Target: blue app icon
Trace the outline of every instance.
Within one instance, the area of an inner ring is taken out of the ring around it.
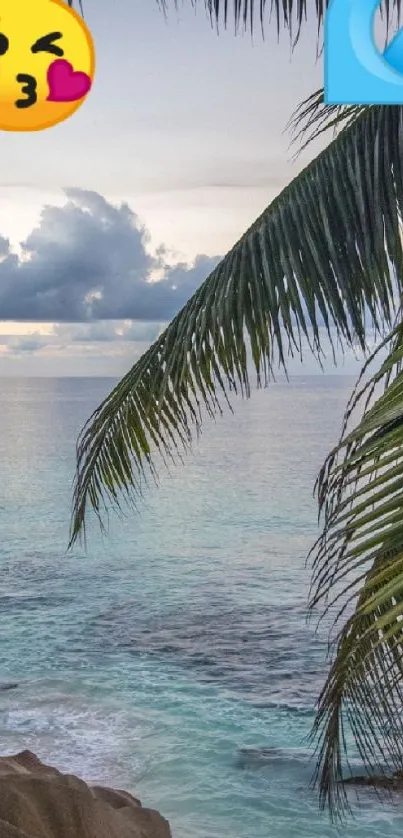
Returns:
[[[374,34],[375,14],[382,0],[330,0],[325,21],[324,57],[325,61],[325,94],[324,99],[326,104],[352,104],[361,105],[370,104],[403,105],[403,28],[397,32],[383,52],[375,45]]]

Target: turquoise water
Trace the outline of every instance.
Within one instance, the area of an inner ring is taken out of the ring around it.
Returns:
[[[63,770],[128,789],[170,818],[174,838],[335,838],[337,831],[317,809],[317,796],[308,788],[312,770],[305,739],[312,721],[314,703],[323,678],[326,643],[304,624],[308,576],[304,566],[305,554],[317,534],[313,482],[326,451],[337,437],[342,413],[352,382],[338,377],[296,379],[255,395],[250,403],[238,402],[235,414],[206,425],[200,444],[184,466],[162,474],[160,488],[151,487],[140,513],[111,521],[109,537],[102,539],[94,526],[90,528],[88,550],[66,554],[75,440],[79,427],[113,383],[105,380],[2,380],[0,418],[0,609],[0,682],[17,682],[15,689],[0,690],[0,749],[3,754],[28,747]],[[348,838],[402,835],[403,805],[383,805],[369,796],[341,833]]]

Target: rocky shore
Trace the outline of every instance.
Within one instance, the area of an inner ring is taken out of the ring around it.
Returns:
[[[143,807],[139,800],[124,791],[98,786],[90,786],[76,776],[63,773],[43,763],[32,752],[24,751],[14,756],[0,758],[0,838],[172,838],[169,824],[158,812]]]

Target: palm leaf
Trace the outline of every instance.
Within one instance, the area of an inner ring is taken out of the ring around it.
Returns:
[[[218,24],[222,21],[227,27],[230,17],[233,21],[237,32],[241,28],[248,28],[253,32],[256,21],[259,20],[263,31],[267,10],[269,9],[269,20],[274,15],[278,35],[281,28],[288,29],[292,38],[294,32],[294,44],[298,40],[303,23],[308,20],[308,0],[231,0],[188,0],[193,7],[203,4],[212,23]],[[323,24],[324,17],[329,0],[316,0],[311,5],[311,13],[317,21],[318,34]],[[401,0],[383,0],[382,7],[385,17],[387,29],[394,10],[400,20]],[[179,0],[157,0],[158,4],[166,14],[170,5],[178,8]],[[79,5],[82,9],[82,0],[67,0],[70,6]]]
[[[249,344],[259,384],[265,384],[275,364],[286,369],[288,354],[301,354],[301,335],[305,336],[316,358],[321,358],[323,330],[330,338],[366,347],[366,327],[371,323],[378,332],[393,322],[395,288],[401,293],[402,251],[399,225],[403,206],[403,111],[400,107],[371,108],[349,127],[274,200],[220,263],[167,328],[94,413],[79,438],[71,536],[71,545],[84,530],[88,504],[100,518],[109,505],[119,505],[121,497],[135,503],[142,490],[142,478],[149,468],[155,474],[155,455],[157,451],[168,461],[189,448],[194,434],[200,431],[203,407],[211,416],[220,411],[232,393],[250,394],[247,349]],[[390,270],[395,269],[395,286]]]
[[[319,782],[321,803],[336,813],[342,813],[347,804],[344,786],[340,782],[343,776],[342,763],[347,754],[345,728],[353,732],[356,746],[369,772],[382,773],[384,765],[399,771],[403,768],[403,466],[403,326],[399,325],[386,340],[390,352],[379,370],[353,394],[348,407],[341,442],[329,456],[321,472],[318,483],[320,507],[324,515],[324,529],[313,553],[313,578],[311,609],[322,604],[325,614],[334,614],[333,624],[337,631],[332,647],[334,653],[332,665],[320,698],[312,736],[318,747],[316,778]],[[364,409],[363,417],[352,431],[347,430],[351,417],[361,404]],[[377,396],[380,387],[385,391]]]
[[[282,27],[289,30],[291,35],[296,28],[296,40],[298,39],[301,27],[307,16],[307,0],[269,0],[247,0],[209,0],[190,0],[193,7],[203,3],[212,23],[219,25],[222,21],[226,28],[230,18],[234,21],[235,31],[249,28],[253,32],[256,20],[259,20],[262,31],[263,31],[267,9],[270,7],[270,20],[274,12],[275,23],[278,35]],[[318,31],[323,22],[323,17],[327,3],[326,0],[315,0],[314,10],[318,23]],[[165,13],[171,5],[178,6],[178,0],[156,0]]]
[[[324,105],[324,91],[322,87],[313,93],[299,105],[292,115],[286,127],[290,130],[293,144],[298,143],[299,147],[296,156],[300,153],[313,141],[329,130],[333,131],[335,136],[342,129],[353,123],[363,112],[367,106]]]

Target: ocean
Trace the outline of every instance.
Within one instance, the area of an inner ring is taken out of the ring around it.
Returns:
[[[169,818],[174,838],[332,838],[401,837],[403,826],[403,802],[381,804],[375,796],[364,797],[340,833],[318,809],[317,793],[309,787],[314,764],[306,741],[326,667],[326,637],[305,621],[309,576],[304,559],[318,532],[314,481],[325,454],[338,437],[344,407],[354,381],[340,376],[315,376],[278,382],[244,402],[235,402],[235,412],[206,424],[201,438],[183,464],[160,473],[160,486],[150,486],[138,511],[110,519],[109,532],[103,538],[94,523],[89,526],[87,552],[80,547],[66,553],[77,433],[84,421],[114,383],[105,379],[2,379],[0,393],[0,750],[3,755],[27,748],[59,768],[91,780],[127,789]]]

